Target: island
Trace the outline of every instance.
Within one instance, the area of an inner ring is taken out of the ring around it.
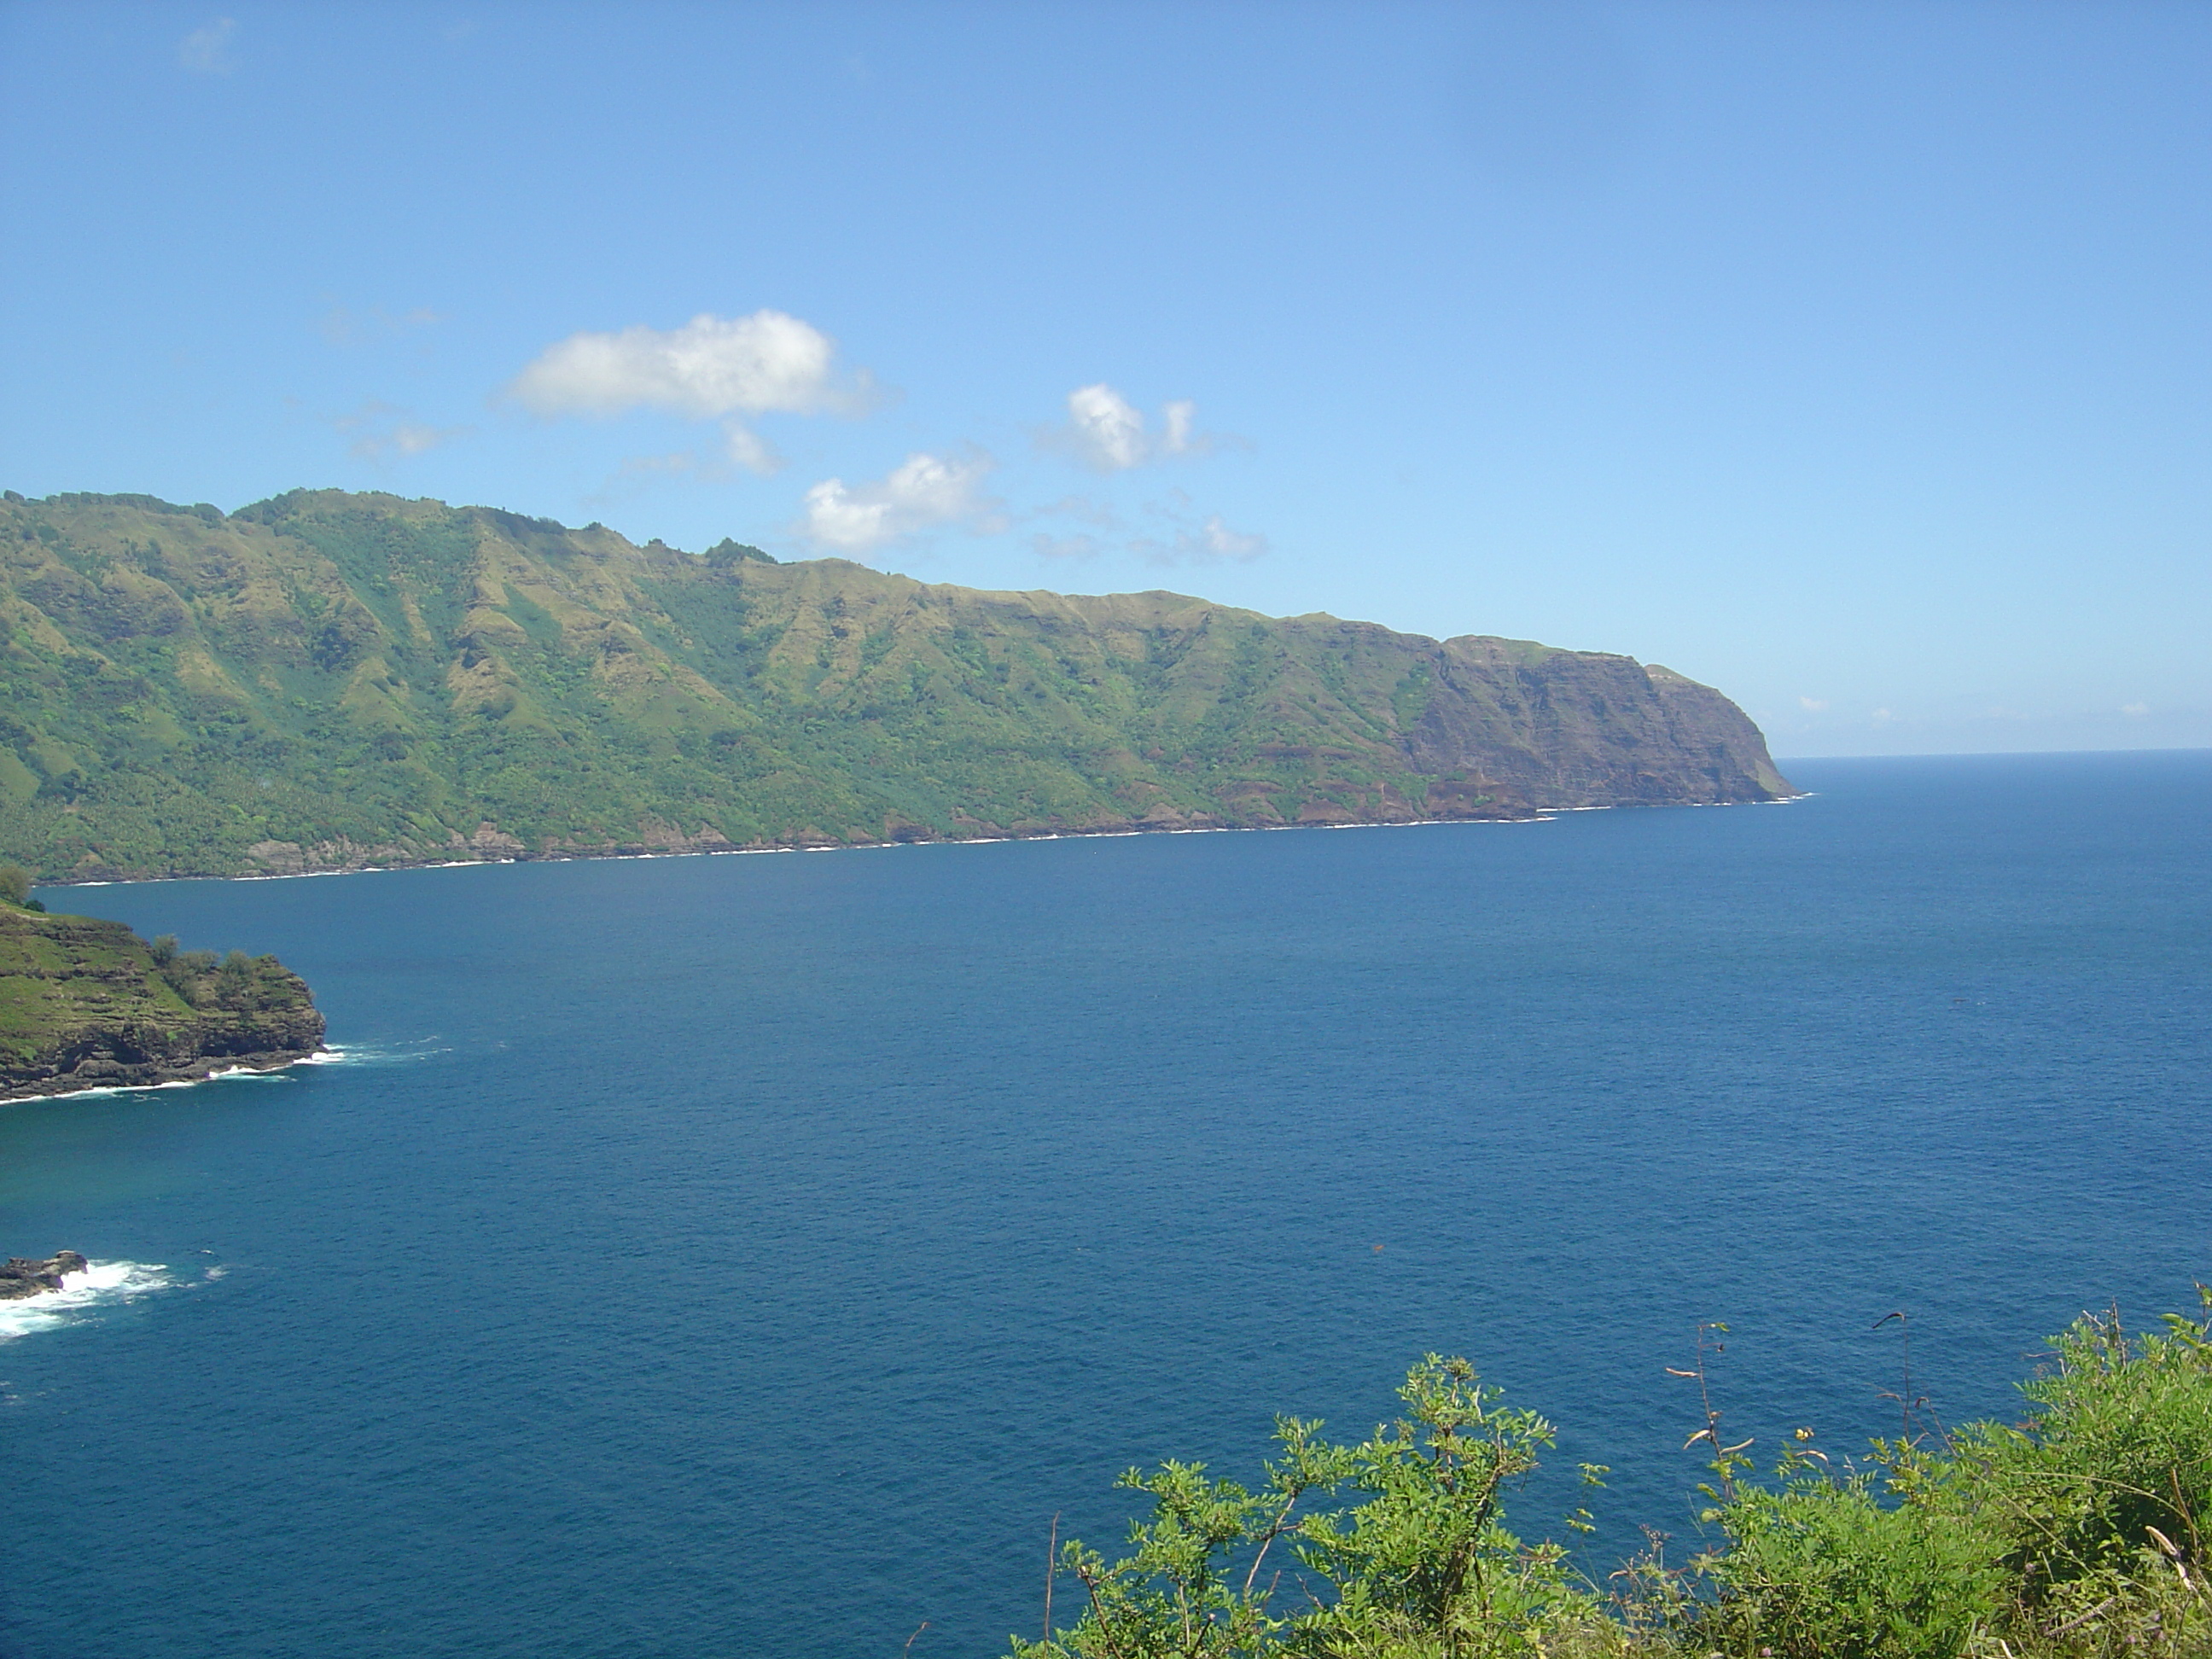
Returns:
[[[168,937],[148,942],[118,921],[40,912],[22,902],[20,871],[0,871],[0,1102],[61,1094],[97,1087],[127,1087],[200,1079],[225,1070],[274,1070],[311,1056],[321,1047],[325,1026],[306,983],[272,957],[179,950]]]

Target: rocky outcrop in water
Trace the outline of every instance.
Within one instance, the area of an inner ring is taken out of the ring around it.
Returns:
[[[0,1300],[20,1299],[63,1287],[63,1274],[84,1271],[88,1265],[85,1256],[64,1249],[48,1259],[11,1258],[0,1264]]]

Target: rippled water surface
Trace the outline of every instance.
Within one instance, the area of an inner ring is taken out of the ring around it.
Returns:
[[[1913,1382],[1948,1418],[2005,1412],[2039,1336],[2111,1298],[2141,1323],[2211,1275],[2212,754],[1795,763],[1813,799],[1782,807],[1577,813],[1548,823],[1086,840],[838,854],[501,866],[280,882],[105,887],[46,896],[200,946],[276,951],[313,982],[343,1058],[277,1078],[0,1108],[0,1252],[85,1251],[112,1281],[64,1306],[0,1314],[0,1436],[9,1539],[54,1568],[0,1589],[0,1650],[16,1659],[246,1659],[246,1656],[988,1656],[1037,1623],[1048,1526],[1111,1543],[1128,1513],[1109,1482],[1128,1463],[1182,1454],[1249,1474],[1278,1410],[1368,1429],[1424,1349],[1458,1352],[1562,1425],[1559,1462],[1612,1464],[1593,1566],[1650,1523],[1688,1534],[1690,1400],[1665,1375],[1708,1317],[1735,1328],[1718,1377],[1731,1424],[1762,1439],[1805,1422],[1832,1444],[1895,1425],[1899,1308],[1910,1311]],[[1514,1513],[1540,1534],[1575,1497],[1541,1477]]]

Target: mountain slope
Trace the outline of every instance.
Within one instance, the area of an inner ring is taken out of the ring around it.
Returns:
[[[1630,659],[1475,636],[1438,641],[1319,615],[1280,620],[1164,592],[1088,598],[932,586],[836,559],[782,565],[730,542],[703,556],[501,512],[372,495],[298,491],[230,514],[117,495],[0,502],[0,851],[54,879],[290,871],[477,856],[556,855],[652,848],[811,845],[1075,830],[1524,816],[1547,806],[1772,799],[1788,793],[1755,727],[1719,692]]]

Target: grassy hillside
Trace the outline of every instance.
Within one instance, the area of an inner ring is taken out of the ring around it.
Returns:
[[[197,1077],[228,1066],[272,1066],[315,1052],[325,1032],[306,984],[272,958],[177,951],[172,939],[147,943],[118,922],[34,912],[0,896],[0,1100],[109,1085],[137,1085]]]
[[[1086,599],[931,586],[836,559],[785,565],[730,542],[701,556],[490,509],[338,492],[296,492],[228,515],[138,496],[65,495],[30,502],[9,491],[0,513],[0,851],[52,880],[177,873],[221,874],[655,848],[803,845],[1085,830],[1522,816],[1547,805],[1770,799],[1786,791],[1755,728],[1719,693],[1629,659],[1478,637],[1440,642],[1322,616],[1277,620],[1164,592]]]

